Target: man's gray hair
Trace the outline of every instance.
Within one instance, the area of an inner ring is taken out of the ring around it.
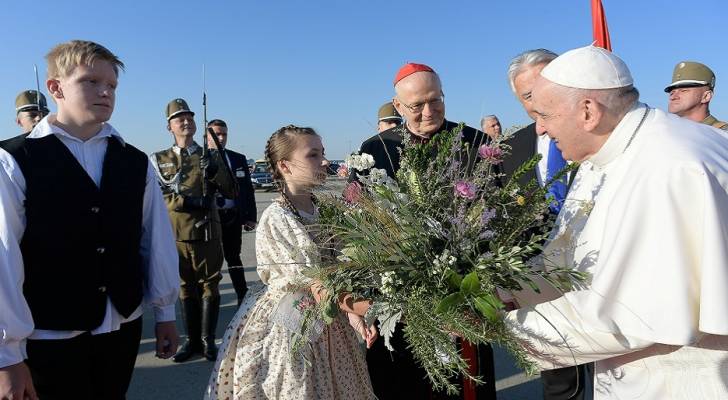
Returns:
[[[498,118],[496,115],[492,114],[490,115],[486,115],[482,117],[480,121],[480,125],[482,126],[485,121],[489,119],[494,119],[498,120]]]
[[[512,59],[508,68],[508,76],[510,87],[515,94],[516,90],[514,84],[515,78],[522,72],[524,68],[542,64],[547,64],[559,56],[557,54],[547,49],[539,48],[540,49],[529,50],[521,53]]]

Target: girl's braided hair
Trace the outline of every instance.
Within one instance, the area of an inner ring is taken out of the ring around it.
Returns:
[[[289,159],[296,146],[296,140],[298,136],[306,135],[319,136],[311,127],[300,127],[293,125],[287,125],[274,132],[268,140],[266,146],[264,156],[268,164],[268,167],[273,179],[277,186],[278,190],[282,190],[283,176],[277,165],[279,161]]]

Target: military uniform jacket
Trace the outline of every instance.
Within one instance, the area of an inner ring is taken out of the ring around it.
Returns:
[[[709,125],[716,128],[728,131],[728,123],[719,120],[713,116],[712,115],[708,115],[702,122],[704,124]]]
[[[210,222],[210,238],[221,238],[221,228],[216,209],[210,210],[195,209],[191,210],[184,209],[183,205],[185,196],[196,197],[202,197],[202,172],[200,166],[200,161],[202,154],[202,147],[194,142],[186,148],[181,148],[175,145],[169,149],[154,153],[150,157],[157,173],[177,241],[186,241],[205,240],[205,218]],[[208,195],[213,195],[216,191],[228,198],[234,198],[236,190],[235,184],[218,151],[210,151],[211,161],[218,165],[217,171],[214,176],[208,177]]]

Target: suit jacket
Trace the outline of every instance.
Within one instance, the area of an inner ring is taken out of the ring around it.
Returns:
[[[228,149],[224,150],[230,163],[231,170],[236,180],[238,188],[238,194],[234,197],[235,207],[238,212],[238,220],[241,224],[247,221],[257,222],[257,211],[254,193],[254,189],[251,180],[250,174],[245,155],[236,152]]]
[[[384,169],[390,177],[396,178],[396,173],[400,167],[400,151],[403,147],[403,137],[406,135],[413,135],[407,128],[405,123],[384,131],[366,140],[360,147],[360,153],[372,154],[375,163],[373,168]],[[470,143],[471,149],[467,164],[470,169],[478,159],[478,147],[489,142],[489,137],[482,132],[466,125],[462,129],[463,137],[463,142]],[[458,126],[458,123],[445,120],[442,126],[438,129],[436,134],[443,131],[448,131]],[[352,181],[356,180],[356,173],[351,173],[349,180]],[[362,174],[366,175],[369,171],[363,171]]]
[[[535,123],[533,123],[517,131],[509,138],[504,142],[511,147],[511,154],[505,158],[501,165],[501,170],[505,175],[503,184],[506,184],[515,171],[524,163],[537,154],[537,146],[538,136],[535,129]],[[538,167],[524,174],[519,180],[519,185],[525,185],[532,179],[536,179],[540,186],[542,183],[537,179]],[[569,172],[568,178],[567,191],[570,187],[579,168],[577,168]]]
[[[501,164],[501,169],[505,176],[504,183],[507,183],[510,178],[517,169],[525,162],[537,154],[537,144],[538,136],[535,129],[535,123],[533,123],[517,131],[509,138],[504,142],[511,147],[511,154],[505,158]],[[524,185],[533,179],[537,179],[536,173],[536,169],[532,169],[522,176],[519,180],[519,185]]]

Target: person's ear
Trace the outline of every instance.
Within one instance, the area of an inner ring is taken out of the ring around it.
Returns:
[[[394,97],[392,100],[392,104],[400,115],[404,116],[404,108],[402,104],[397,98],[398,97]]]
[[[582,123],[584,130],[588,132],[595,130],[601,121],[604,114],[604,108],[597,101],[587,98],[580,101],[578,106],[579,108],[579,113],[578,115]]]
[[[701,99],[701,103],[704,104],[708,103],[712,100],[713,92],[712,90],[707,90],[702,94]]]
[[[57,99],[63,99],[63,93],[60,82],[58,79],[48,79],[46,82],[47,89],[52,98]]]
[[[290,174],[291,172],[291,170],[285,160],[279,160],[277,164],[278,170],[285,174]]]

